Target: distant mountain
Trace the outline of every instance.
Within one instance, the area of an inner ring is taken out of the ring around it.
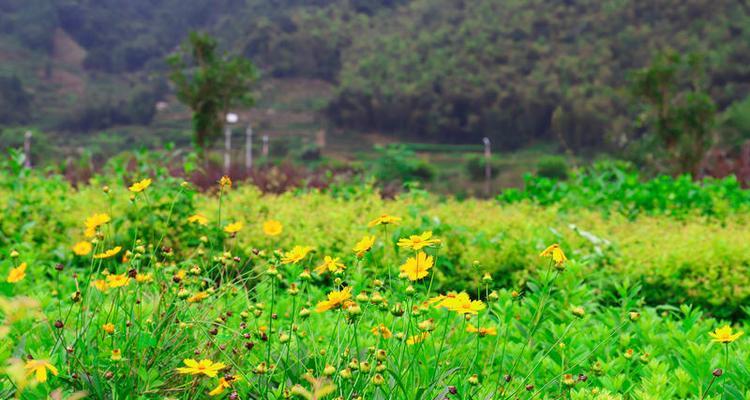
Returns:
[[[485,135],[500,147],[509,149],[540,141],[564,139],[573,149],[617,148],[633,133],[634,111],[624,88],[630,70],[644,66],[659,51],[699,52],[705,56],[711,94],[722,110],[750,95],[750,5],[744,0],[412,0],[1,0],[0,7],[0,97],[0,105],[20,99],[45,112],[44,125],[51,129],[90,130],[113,124],[148,124],[153,110],[138,105],[161,98],[169,90],[163,78],[164,56],[177,47],[190,30],[203,30],[218,36],[225,49],[247,55],[261,66],[266,76],[281,78],[311,78],[327,80],[337,87],[326,113],[337,126],[450,142],[478,142]],[[27,114],[10,117],[0,113],[0,125],[40,120]]]

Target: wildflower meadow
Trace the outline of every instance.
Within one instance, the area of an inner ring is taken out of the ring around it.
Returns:
[[[75,188],[61,178],[26,172],[19,176],[3,173],[0,192],[4,213],[0,221],[0,363],[0,397],[28,399],[195,399],[206,398],[255,399],[750,399],[750,342],[747,336],[750,246],[747,216],[739,211],[722,219],[687,213],[678,219],[665,215],[621,216],[588,209],[515,201],[443,199],[416,189],[387,201],[368,185],[341,191],[262,194],[254,186],[223,177],[205,192],[178,178],[146,174],[125,179],[98,177]]]

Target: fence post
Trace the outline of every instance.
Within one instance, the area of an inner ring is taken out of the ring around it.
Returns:
[[[485,137],[483,139],[484,147],[485,169],[485,192],[486,196],[490,197],[491,186],[490,188],[491,182],[491,151],[490,142],[489,138]]]
[[[267,135],[263,135],[262,140],[263,144],[262,149],[262,154],[264,158],[267,158],[269,153],[269,136]]]
[[[24,164],[25,168],[31,168],[31,144],[32,132],[30,131],[26,131],[24,137],[24,157],[25,155]]]
[[[225,128],[225,138],[224,161],[224,174],[228,176],[231,163],[231,127],[227,124]]]
[[[246,131],[246,145],[245,162],[246,172],[249,174],[252,168],[252,140],[253,132],[251,124],[248,124]]]

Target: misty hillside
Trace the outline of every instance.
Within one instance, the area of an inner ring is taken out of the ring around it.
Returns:
[[[194,29],[216,34],[225,50],[246,55],[262,69],[265,78],[323,80],[334,89],[319,113],[338,128],[395,134],[427,141],[475,143],[486,135],[503,148],[511,149],[540,141],[561,138],[573,148],[617,148],[639,132],[631,125],[635,114],[626,89],[630,72],[646,65],[659,51],[695,52],[703,57],[711,95],[722,111],[750,94],[750,6],[743,0],[659,0],[655,1],[595,0],[542,1],[538,0],[380,0],[376,1],[230,0],[213,1],[171,0],[92,1],[88,0],[1,0],[0,9],[0,125],[34,125],[56,131],[77,133],[95,131],[115,125],[148,125],[154,120],[154,103],[169,96],[164,59]]]

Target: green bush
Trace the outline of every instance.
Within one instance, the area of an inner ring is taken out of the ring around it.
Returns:
[[[538,160],[536,168],[536,172],[539,177],[561,180],[566,180],[569,175],[569,168],[566,159],[561,156],[552,155],[548,156],[544,156]]]
[[[412,151],[402,145],[390,145],[386,146],[376,146],[375,149],[378,154],[377,158],[373,164],[373,174],[380,182],[387,183],[396,181],[403,182],[417,181],[422,182],[430,181],[435,177],[436,173],[435,167],[419,157]]]
[[[627,163],[599,162],[574,174],[570,180],[565,182],[545,177],[525,175],[525,186],[522,190],[510,189],[502,193],[498,198],[501,202],[510,203],[527,200],[543,205],[556,205],[565,209],[579,209],[583,207],[591,207],[599,209],[606,213],[617,212],[634,219],[642,214],[660,214],[683,218],[688,215],[697,214],[721,218],[741,212],[746,212],[750,206],[750,192],[744,189],[734,176],[721,179],[708,178],[699,182],[693,181],[687,174],[675,178],[664,175],[648,180],[640,176],[633,166]]]

